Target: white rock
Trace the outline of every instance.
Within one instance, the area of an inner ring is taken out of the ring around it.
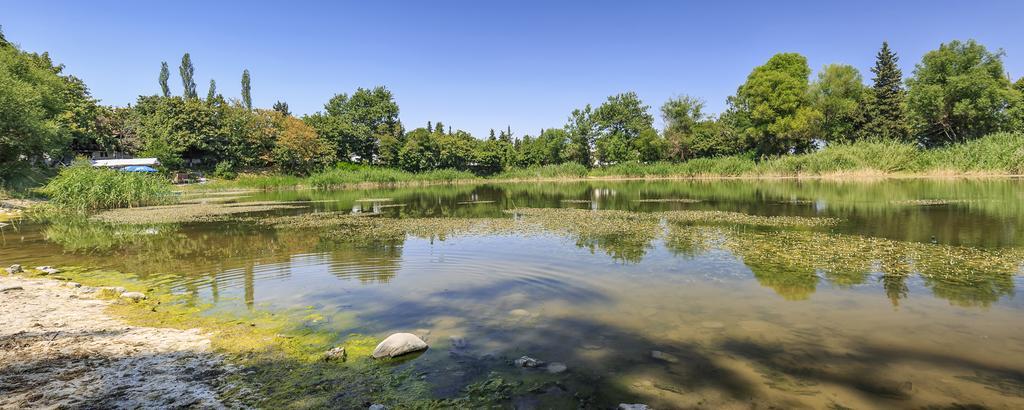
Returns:
[[[9,291],[22,290],[23,290],[23,286],[7,286],[3,287],[0,287],[0,293],[4,293]]]
[[[57,269],[50,266],[39,266],[35,269],[45,274],[56,274],[60,272],[61,271]]]
[[[345,361],[347,356],[345,348],[340,346],[331,349],[325,353],[324,358],[325,361],[332,361],[336,360]]]
[[[376,346],[372,356],[377,359],[387,357],[396,357],[405,354],[427,349],[428,345],[416,335],[409,333],[396,333],[389,336]]]
[[[659,351],[655,350],[651,352],[651,357],[656,359],[661,360],[672,363],[676,363],[680,360],[673,355]]]
[[[9,274],[12,274],[21,273],[24,271],[21,265],[19,264],[14,264],[4,270]]]
[[[531,316],[530,312],[524,309],[514,309],[509,312],[510,316],[523,317]]]
[[[373,404],[367,409],[370,410],[387,410],[387,407],[381,404]]]
[[[620,403],[618,406],[618,410],[652,410],[650,407],[644,404],[634,404]]]
[[[123,292],[125,293],[121,293],[120,297],[123,298],[130,299],[134,301],[136,301],[143,300],[147,298],[146,295],[140,292]]]
[[[544,365],[544,362],[527,356],[523,356],[514,361],[515,366],[518,367],[535,368]]]

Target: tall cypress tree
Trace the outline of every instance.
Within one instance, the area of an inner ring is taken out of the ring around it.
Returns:
[[[241,83],[241,93],[243,105],[248,109],[251,110],[252,108],[250,76],[249,70],[245,69],[242,76]]]
[[[194,68],[191,61],[189,53],[185,53],[182,58],[179,70],[183,85],[183,97],[187,99],[196,99],[198,96],[194,79]]]
[[[216,97],[216,84],[214,79],[211,79],[209,85],[207,97],[207,101],[211,101],[215,99]]]
[[[170,91],[168,81],[170,76],[169,72],[169,68],[167,62],[161,62],[161,69],[159,78],[159,82],[161,87],[162,95],[165,97],[170,97]]]
[[[878,138],[905,141],[909,140],[909,129],[904,106],[905,92],[902,82],[902,73],[897,65],[898,57],[889,48],[887,42],[883,42],[882,48],[877,54],[875,66],[871,70],[875,75],[871,94],[864,103],[863,113],[866,121],[861,131],[862,136],[869,138]]]

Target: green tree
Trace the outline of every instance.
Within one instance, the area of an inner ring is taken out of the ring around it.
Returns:
[[[889,49],[888,42],[884,42],[876,57],[876,64],[871,70],[874,74],[873,85],[870,92],[865,95],[861,110],[865,118],[865,122],[861,130],[862,138],[883,139],[902,141],[908,140],[910,135],[905,110],[905,93],[903,86],[902,72],[897,65],[898,56]]]
[[[164,62],[161,62],[161,69],[159,77],[159,81],[163,97],[170,97],[170,91],[168,83],[170,76],[168,64],[165,60]]]
[[[610,164],[640,159],[636,141],[642,132],[653,128],[653,116],[648,112],[649,106],[643,104],[635,92],[628,92],[608,97],[606,101],[593,112],[593,118],[601,131],[595,142],[598,160],[603,163]]]
[[[706,103],[698,98],[684,95],[676,98],[671,98],[662,105],[661,110],[663,121],[665,125],[664,134],[666,141],[666,158],[675,161],[683,161],[696,156],[694,147],[696,131],[700,123],[706,120],[706,116],[703,111]]]
[[[74,144],[94,146],[97,108],[95,99],[90,96],[85,84],[75,77],[62,75],[63,66],[54,64],[47,53],[37,54],[22,51],[8,42],[0,47],[0,180],[5,180],[15,174],[22,167],[40,163],[47,159],[61,159]]]
[[[295,117],[286,116],[274,111],[265,111],[265,115],[273,119],[277,135],[272,154],[273,160],[279,169],[290,174],[305,175],[324,168],[334,161],[334,149],[329,142],[319,137],[314,129]]]
[[[207,97],[208,102],[216,100],[216,84],[214,79],[211,79],[209,85]]]
[[[411,172],[419,172],[437,169],[440,159],[440,148],[438,145],[433,132],[424,128],[417,128],[406,135],[405,142],[399,152],[399,161],[401,168]]]
[[[391,92],[384,87],[376,87],[372,89],[360,88],[350,96],[346,94],[337,94],[326,103],[324,111],[308,117],[307,120],[317,131],[335,144],[338,151],[337,156],[343,160],[370,163],[380,162],[378,148],[382,139],[396,140],[401,139],[403,129],[398,117],[399,108]]]
[[[194,68],[189,53],[185,53],[182,58],[179,70],[183,85],[183,97],[186,99],[197,99],[198,95],[196,89],[196,84],[194,80]]]
[[[915,67],[913,76],[908,81],[908,110],[920,142],[926,146],[935,146],[971,140],[992,132],[1009,129],[1013,121],[1011,109],[1017,95],[1005,73],[1002,60],[1003,51],[990,52],[982,45],[970,40],[965,42],[953,41],[925,54],[920,63]]]
[[[811,142],[822,115],[811,107],[808,94],[810,69],[807,64],[806,58],[796,53],[781,53],[775,55],[765,64],[754,69],[737,91],[736,95],[729,98],[729,102],[736,115],[741,116],[742,131],[753,144],[758,155],[773,155],[794,152],[803,152],[811,147]]]
[[[831,142],[853,141],[860,135],[859,126],[863,121],[863,116],[861,110],[863,99],[866,92],[862,77],[857,69],[848,65],[833,64],[825,66],[819,73],[817,80],[810,85],[812,106],[822,115],[820,130],[822,139]]]
[[[562,160],[570,162],[576,162],[589,167],[594,166],[594,159],[592,154],[598,133],[598,125],[593,118],[593,110],[589,104],[582,109],[573,110],[564,128],[568,136],[567,144],[562,153]]]
[[[251,87],[251,80],[249,70],[245,69],[243,72],[241,80],[241,94],[243,106],[247,109],[252,110]]]
[[[278,112],[286,116],[290,116],[292,115],[289,109],[288,103],[281,101],[276,101],[272,108],[273,110]]]

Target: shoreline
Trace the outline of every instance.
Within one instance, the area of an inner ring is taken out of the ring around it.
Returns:
[[[755,175],[682,175],[660,176],[630,176],[622,175],[570,177],[504,178],[500,179],[494,178],[464,179],[441,181],[422,181],[366,182],[335,185],[325,188],[316,187],[306,184],[289,184],[261,187],[254,187],[236,183],[235,180],[216,180],[211,183],[219,185],[205,189],[201,184],[179,186],[173,191],[179,195],[186,194],[231,191],[247,191],[256,192],[279,191],[367,189],[453,185],[529,183],[550,183],[638,181],[756,181],[760,180],[773,181],[780,180],[850,182],[868,182],[882,180],[911,180],[915,179],[930,180],[989,179],[1024,179],[1024,174],[1006,173],[969,172],[886,173],[868,170],[819,174],[778,175],[773,174]]]
[[[224,358],[212,350],[210,336],[197,328],[185,330],[131,325],[122,318],[108,312],[109,306],[134,302],[127,298],[106,299],[110,291],[52,278],[32,278],[16,274],[0,275],[0,334],[0,391],[0,408],[56,407],[63,408],[177,408],[185,407],[216,408],[234,407],[221,401],[221,392],[231,387],[226,380],[236,370],[224,362]]]

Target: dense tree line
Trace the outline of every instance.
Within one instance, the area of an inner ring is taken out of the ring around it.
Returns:
[[[97,104],[82,81],[62,73],[62,66],[52,63],[47,54],[26,53],[0,37],[0,173],[24,165],[64,160],[78,152],[105,151],[158,157],[167,168],[199,167],[230,175],[236,169],[277,168],[287,173],[305,174],[340,161],[400,168],[411,171],[453,168],[488,175],[512,168],[575,162],[590,167],[627,162],[682,161],[694,158],[732,155],[769,156],[808,152],[822,145],[867,140],[892,140],[917,143],[924,148],[968,141],[996,131],[1024,130],[1024,77],[1013,83],[1003,67],[1003,51],[990,51],[973,41],[947,43],[926,54],[905,80],[896,54],[885,42],[878,53],[869,84],[855,67],[839,64],[825,65],[813,79],[805,56],[781,52],[753,70],[727,101],[729,107],[719,115],[708,114],[704,100],[684,95],[666,101],[659,109],[665,127],[656,131],[652,111],[633,91],[611,96],[595,108],[590,105],[571,111],[564,125],[517,137],[508,126],[481,138],[435,121],[407,130],[399,119],[399,107],[390,90],[378,87],[334,95],[319,112],[299,118],[293,117],[286,102],[278,101],[268,110],[253,108],[250,70],[243,70],[239,100],[224,99],[211,79],[205,99],[199,97],[194,78],[195,68],[189,53],[182,56],[178,72],[182,86],[181,96],[172,95],[168,63],[161,63],[158,79],[161,94],[142,96],[128,107],[109,107]]]

